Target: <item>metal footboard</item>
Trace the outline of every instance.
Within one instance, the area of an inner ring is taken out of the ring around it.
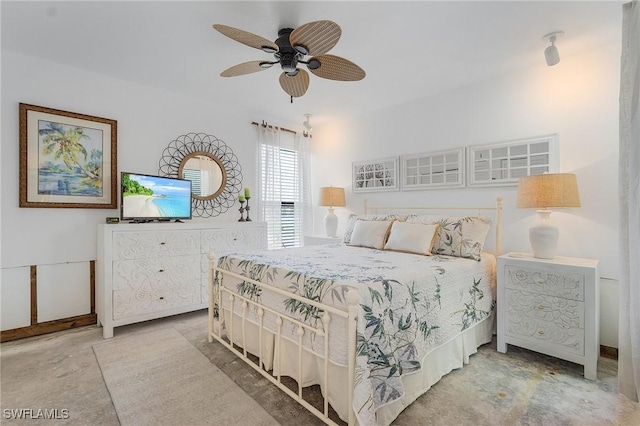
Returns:
[[[348,326],[348,406],[349,410],[348,425],[355,425],[355,414],[353,410],[353,395],[355,366],[357,309],[360,297],[355,290],[349,291],[346,296],[348,307],[347,312],[309,299],[218,267],[214,252],[208,254],[209,262],[209,342],[218,341],[288,395],[328,425],[338,425],[329,416],[329,325],[333,316],[346,318]],[[311,326],[227,289],[220,285],[213,287],[216,273],[230,276],[258,286],[263,290],[270,291],[315,307],[324,311],[321,327]],[[324,340],[323,369],[323,407],[321,411],[305,400],[302,393],[303,389],[302,379],[303,338],[308,332]],[[280,367],[282,352],[282,328],[286,321],[296,328],[298,368],[297,392],[293,391],[282,382],[281,368],[278,368],[275,376],[264,368],[263,357],[263,339],[266,332],[275,336],[275,347],[273,365]],[[251,321],[259,330],[258,355],[258,364],[250,359],[247,349],[246,330],[248,320],[247,313],[251,310],[257,312],[257,322]],[[267,329],[263,322],[265,312],[276,317],[276,330]],[[240,315],[240,342],[234,339],[234,315]],[[225,310],[221,303],[216,303],[227,297],[229,304],[229,318],[225,318]],[[223,324],[230,331],[225,339],[222,335]],[[214,317],[216,305],[218,309],[219,318],[216,324]],[[235,312],[236,303],[240,304],[241,312]]]

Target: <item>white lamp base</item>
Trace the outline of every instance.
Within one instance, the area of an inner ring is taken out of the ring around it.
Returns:
[[[325,223],[325,229],[327,237],[336,237],[337,231],[338,220],[336,215],[332,207],[329,207],[328,211],[324,219]]]
[[[541,222],[533,226],[530,229],[529,235],[534,257],[545,259],[552,259],[555,257],[560,229],[551,223],[550,218],[551,210],[537,210]]]

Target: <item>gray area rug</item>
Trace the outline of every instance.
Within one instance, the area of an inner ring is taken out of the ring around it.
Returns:
[[[224,425],[274,425],[278,424],[261,406],[245,393],[175,329],[171,328],[147,333],[113,338],[93,345],[93,349],[120,421],[121,425],[203,425],[207,424]]]

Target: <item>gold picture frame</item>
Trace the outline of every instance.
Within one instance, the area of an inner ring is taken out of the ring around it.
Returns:
[[[117,121],[110,119],[21,103],[19,107],[20,147],[20,190],[19,207],[58,208],[90,208],[113,209],[118,207],[117,186]]]

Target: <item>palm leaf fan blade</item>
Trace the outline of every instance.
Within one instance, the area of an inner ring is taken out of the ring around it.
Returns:
[[[233,66],[227,69],[220,73],[220,76],[225,77],[233,77],[258,72],[267,69],[259,65],[266,61],[250,61]]]
[[[354,63],[346,59],[333,55],[322,55],[310,59],[310,61],[316,60],[320,62],[320,66],[316,69],[309,69],[315,75],[322,78],[340,81],[358,81],[363,79],[366,75],[365,71],[360,67]]]
[[[341,36],[341,29],[335,22],[324,20],[307,23],[294,30],[290,35],[290,42],[292,46],[300,45],[305,47],[310,55],[322,55],[332,49],[337,43]]]
[[[278,51],[278,46],[273,42],[267,39],[252,33],[232,27],[220,24],[213,24],[213,28],[222,34],[234,40],[251,47],[262,50],[265,46],[271,49],[275,52]]]
[[[279,81],[282,88],[286,93],[293,97],[299,97],[303,96],[306,92],[309,85],[309,75],[306,71],[299,69],[297,75],[293,76],[289,76],[285,71],[280,76]]]

